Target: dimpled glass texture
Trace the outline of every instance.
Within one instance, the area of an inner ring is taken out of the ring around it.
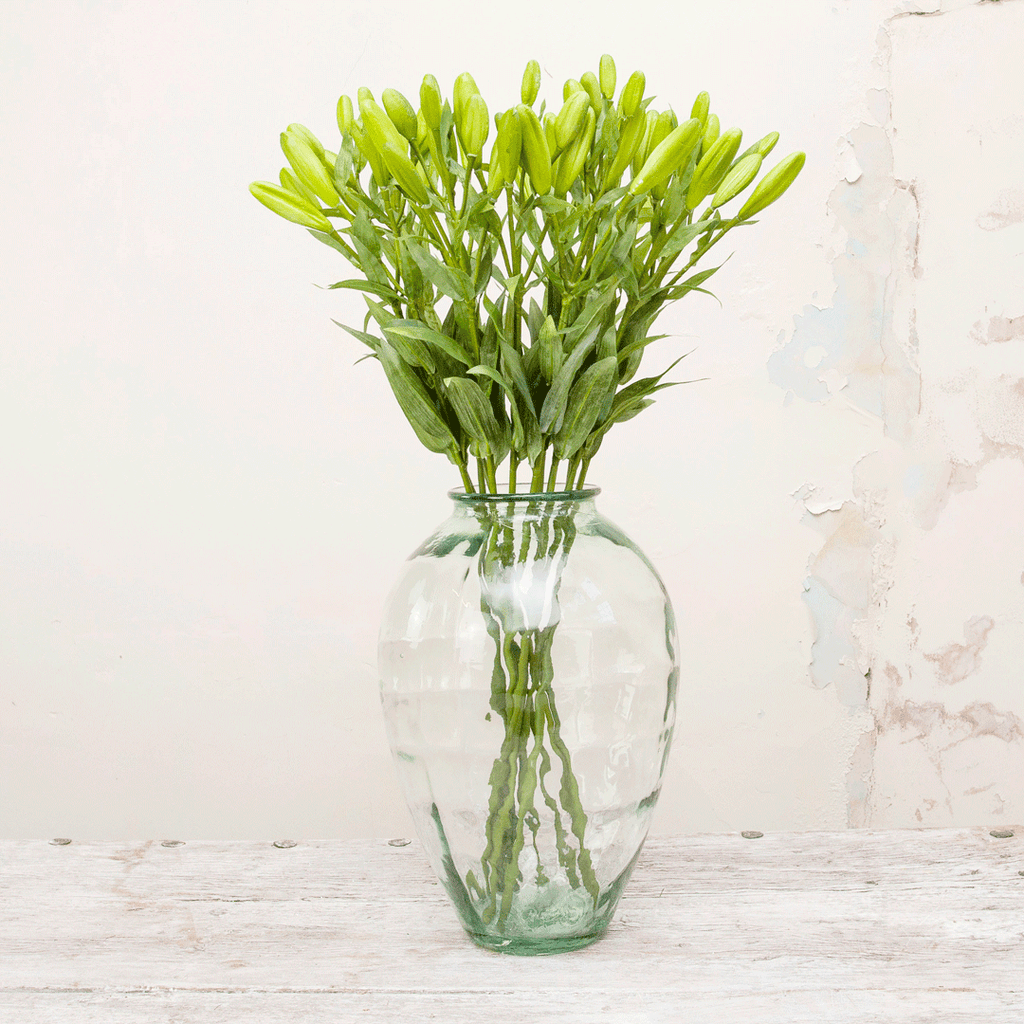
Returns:
[[[595,508],[596,488],[552,494],[477,495],[452,492],[453,514],[408,558],[385,607],[379,646],[381,694],[388,734],[403,789],[418,835],[467,932],[481,946],[515,954],[557,953],[585,946],[604,934],[642,848],[658,797],[673,730],[678,672],[676,632],[671,604],[659,576],[639,549]]]

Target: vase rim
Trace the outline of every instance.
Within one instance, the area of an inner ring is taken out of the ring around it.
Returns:
[[[587,486],[583,488],[565,491],[543,492],[487,493],[466,493],[462,487],[449,490],[448,495],[455,503],[476,504],[519,502],[556,502],[579,501],[592,499],[601,493],[601,488],[592,486]]]

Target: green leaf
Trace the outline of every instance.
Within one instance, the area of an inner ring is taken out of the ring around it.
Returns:
[[[468,369],[466,373],[485,376],[497,383],[507,397],[510,404],[513,420],[513,431],[512,446],[518,450],[522,448],[525,438],[525,431],[522,418],[520,414],[514,388],[500,373],[490,367],[481,364]]]
[[[365,210],[359,210],[348,229],[350,234],[354,241],[358,241],[373,256],[379,258],[381,254],[380,236],[373,226]]]
[[[352,155],[343,145],[336,155],[332,171],[332,180],[338,192],[343,194],[354,171],[354,165]]]
[[[390,312],[378,303],[374,301],[364,294],[363,298],[369,309],[369,313],[373,318],[382,328],[387,326],[397,319],[396,315]]]
[[[580,448],[596,423],[606,396],[617,380],[617,360],[613,355],[593,363],[580,377],[570,391],[563,421],[555,437],[554,446],[555,457],[560,459],[571,458]]]
[[[434,347],[445,353],[465,366],[471,365],[472,361],[462,348],[452,339],[432,329],[419,321],[414,320],[393,318],[386,326],[382,325],[384,332],[390,339],[392,335],[405,339],[425,343]]]
[[[400,357],[411,366],[422,368],[429,374],[434,374],[436,370],[435,362],[427,345],[414,334],[411,335],[401,330],[395,330],[395,324],[402,321],[395,321],[382,329],[383,333]]]
[[[595,345],[596,333],[579,341],[563,365],[546,396],[540,413],[539,424],[542,431],[547,434],[550,430],[559,431],[562,425],[568,395],[578,370]]]
[[[410,239],[406,242],[409,251],[424,275],[439,291],[451,298],[460,301],[471,302],[475,294],[472,282],[466,273],[458,268],[447,267],[424,248]]]
[[[715,225],[706,221],[693,224],[682,224],[671,234],[659,254],[659,258],[671,260],[690,244],[697,237],[714,229]]]
[[[500,353],[500,364],[506,378],[511,381],[515,389],[523,399],[524,406],[535,419],[536,415],[535,406],[528,384],[525,370],[520,354],[505,341],[501,341],[499,345]]]
[[[361,341],[367,345],[376,353],[381,345],[381,340],[375,336],[348,326],[336,320],[331,321],[355,338]]]
[[[473,289],[474,295],[479,295],[485,290],[491,279],[491,271],[496,247],[496,243],[492,240],[481,247],[477,257]]]
[[[487,449],[488,453],[495,454],[503,447],[505,431],[496,419],[490,402],[479,384],[473,379],[466,377],[449,377],[444,380],[447,391],[447,396],[455,412],[460,424],[471,439]]]
[[[593,330],[596,337],[596,330],[594,326],[605,314],[609,306],[616,302],[618,289],[614,281],[611,285],[598,292],[593,293],[591,297],[573,323],[565,332],[565,342],[573,342]]]
[[[545,320],[545,314],[532,296],[530,300],[527,318],[527,325],[531,340],[531,342],[536,343],[542,326]]]
[[[419,439],[429,450],[439,453],[444,453],[459,448],[456,439],[438,413],[425,387],[413,369],[400,359],[387,340],[380,345],[380,359],[389,383],[397,400]]]
[[[721,265],[695,274],[690,277],[685,279],[675,286],[670,289],[668,296],[669,300],[674,300],[680,298],[690,291],[697,290],[709,294],[706,290],[699,287],[703,282],[707,280],[720,269]]]
[[[308,229],[310,234],[319,241],[342,254],[347,260],[351,261],[352,255],[338,239],[326,232],[314,229]]]
[[[326,286],[327,290],[331,290],[343,288],[370,292],[388,300],[400,300],[400,296],[394,289],[378,283],[360,279],[347,279]]]
[[[656,341],[669,337],[668,333],[660,335],[641,337],[627,345],[618,352],[618,360],[622,362],[639,350]]]
[[[623,410],[609,418],[606,425],[609,427],[614,423],[619,423],[624,422],[636,416],[640,412],[654,404],[654,399],[645,398],[639,400],[628,408]]]

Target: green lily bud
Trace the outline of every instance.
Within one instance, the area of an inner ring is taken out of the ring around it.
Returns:
[[[619,110],[627,118],[632,116],[639,110],[644,94],[646,83],[644,72],[635,71],[624,86],[619,99]]]
[[[686,199],[687,207],[692,210],[709,194],[716,189],[728,170],[739,147],[743,133],[735,127],[722,134],[701,158],[694,171]]]
[[[311,229],[327,232],[332,230],[330,223],[322,213],[308,202],[291,192],[268,182],[252,182],[249,187],[251,194],[268,209],[289,221]]]
[[[417,136],[416,112],[405,96],[395,89],[387,88],[382,92],[382,102],[385,110],[399,132],[409,141],[414,141]]]
[[[671,109],[661,113],[652,133],[650,151],[651,153],[673,131],[678,127],[678,120]],[[651,191],[652,196],[659,201],[664,198],[667,190],[667,180],[654,185]]]
[[[463,108],[462,120],[457,122],[458,134],[465,153],[469,156],[479,157],[489,134],[490,127],[488,110],[485,102],[479,93],[473,93],[468,98]]]
[[[309,147],[319,159],[323,160],[325,151],[323,145],[319,140],[309,129],[302,125],[297,123],[292,123],[286,128],[286,132],[299,137],[304,140]]]
[[[772,150],[778,141],[780,136],[778,132],[771,132],[760,139],[742,153],[740,155],[737,160],[741,159],[751,154],[756,153],[763,158],[767,156]]]
[[[603,54],[600,59],[599,66],[599,82],[601,91],[604,98],[611,100],[614,95],[616,83],[616,69],[614,59],[608,54]]]
[[[302,134],[292,131],[285,131],[280,138],[282,149],[297,178],[329,206],[336,206],[340,199],[322,158],[318,156]]]
[[[501,163],[497,151],[497,146],[492,148],[488,169],[487,192],[492,198],[498,195],[506,182]]]
[[[514,182],[519,170],[522,147],[522,128],[521,121],[516,109],[510,109],[502,115],[491,159],[492,165],[495,161],[494,150],[497,150],[497,158],[500,162],[503,177],[506,182]]]
[[[588,95],[581,87],[579,91],[574,92],[565,103],[555,119],[555,128],[556,148],[562,150],[575,138],[585,122],[586,111],[590,108],[590,100]]]
[[[555,115],[547,111],[543,117],[542,122],[549,151],[553,154],[558,151],[557,140],[555,129]]]
[[[603,99],[598,78],[592,71],[587,71],[582,76],[580,80],[581,85],[588,95],[592,106],[596,113],[600,113],[603,105],[602,101]]]
[[[359,122],[353,122],[350,131],[358,150],[369,164],[374,178],[379,186],[383,186],[390,178],[390,174],[383,160],[381,152],[377,147],[369,133]]]
[[[440,90],[437,80],[432,74],[426,74],[423,79],[420,89],[421,112],[428,129],[437,130],[440,124],[443,104]]]
[[[456,123],[460,123],[463,118],[467,101],[471,95],[479,94],[479,90],[471,74],[464,72],[457,77],[453,87],[453,111]]]
[[[745,189],[755,178],[763,160],[759,153],[753,152],[742,157],[733,163],[722,180],[710,204],[712,208],[717,208],[732,199]]]
[[[596,127],[596,115],[592,108],[588,106],[585,112],[584,126],[558,160],[554,184],[555,194],[560,197],[565,195],[582,172],[591,150]]]
[[[570,78],[565,81],[563,88],[563,103],[567,101],[574,93],[581,91],[584,88],[578,80]]]
[[[539,64],[536,60],[530,60],[524,71],[521,87],[521,102],[527,106],[532,106],[538,95],[541,82],[541,70]]]
[[[346,95],[341,95],[337,104],[336,114],[339,131],[343,136],[347,134],[354,119],[353,105],[351,99]]]
[[[770,170],[758,184],[738,214],[739,219],[745,219],[753,216],[778,199],[788,188],[796,178],[803,166],[806,158],[804,152],[794,152],[786,157]]]
[[[551,189],[551,155],[544,129],[532,108],[524,104],[519,104],[516,109],[521,124],[522,140],[522,154],[529,177],[535,191],[539,194],[545,194]]]
[[[365,102],[370,101],[374,101],[374,96],[370,89],[366,87],[360,87],[357,91],[357,105],[360,109]]]
[[[292,171],[287,168],[282,168],[279,174],[279,178],[281,186],[298,197],[303,199],[316,209],[320,209],[318,200],[315,194],[298,180]]]
[[[701,143],[701,150],[702,154],[706,154],[720,137],[720,120],[716,114],[711,114],[706,122]]]
[[[416,143],[421,149],[427,145],[427,140],[430,130],[425,120],[421,109],[416,113],[417,123]]]
[[[646,116],[643,111],[639,111],[627,119],[621,130],[618,147],[613,160],[607,172],[604,184],[604,192],[616,186],[625,168],[629,166],[636,151],[642,140],[646,125]]]
[[[415,203],[421,207],[428,203],[428,194],[424,183],[417,173],[416,168],[405,152],[400,148],[388,143],[384,148],[381,155],[386,166],[403,192]]]
[[[405,140],[383,108],[378,105],[372,98],[360,99],[360,109],[364,128],[378,151],[382,152],[385,146],[389,143],[400,149],[405,144]]]
[[[691,112],[691,118],[697,118],[701,123],[702,129],[706,126],[710,109],[710,97],[708,92],[702,91],[695,99]]]
[[[659,113],[648,109],[645,113],[645,125],[641,142],[636,151],[631,162],[632,172],[634,176],[638,173],[653,147],[653,131],[658,119]]]
[[[691,118],[671,131],[650,153],[639,172],[630,184],[629,190],[631,194],[636,195],[651,189],[665,181],[689,159],[701,136],[701,127],[699,119]]]
[[[540,370],[547,384],[551,384],[561,368],[564,361],[564,354],[562,344],[553,317],[549,315],[541,326],[537,340]]]
[[[678,125],[678,121],[672,109],[660,113],[653,131],[651,141],[651,149],[660,144]]]

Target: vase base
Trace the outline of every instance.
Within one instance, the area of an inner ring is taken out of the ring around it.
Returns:
[[[484,948],[505,954],[521,956],[543,956],[569,952],[586,947],[603,937],[605,929],[592,933],[583,935],[556,937],[504,936],[466,931],[475,943]]]

